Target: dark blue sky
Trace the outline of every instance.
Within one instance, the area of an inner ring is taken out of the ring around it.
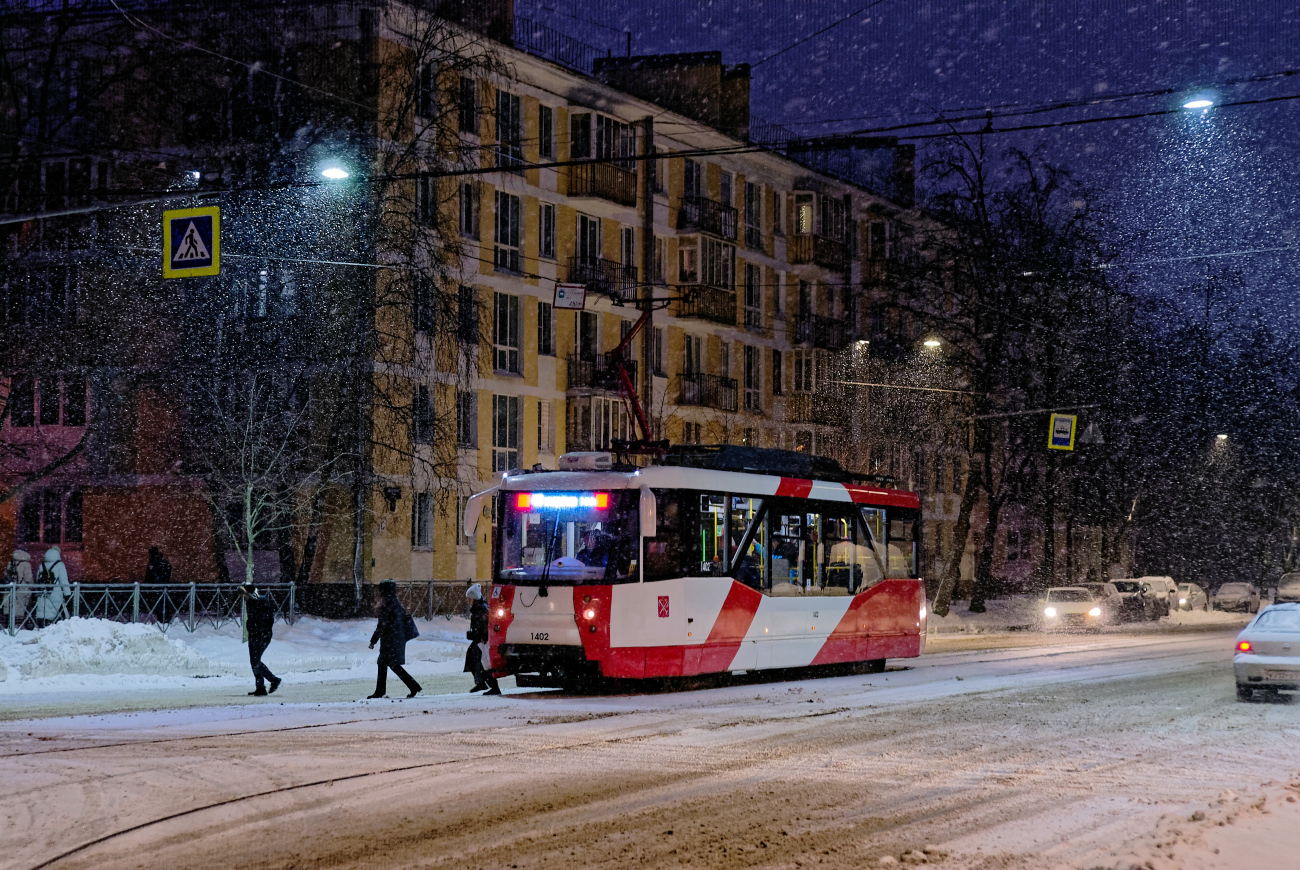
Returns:
[[[633,54],[721,49],[725,63],[752,63],[752,112],[803,134],[846,132],[930,119],[940,112],[1027,109],[1042,104],[1165,89],[1176,92],[1024,116],[998,116],[995,127],[1144,113],[1174,107],[1207,87],[1229,102],[1300,95],[1300,74],[1259,82],[1229,83],[1300,68],[1300,2],[1208,0],[1197,3],[1097,0],[1020,2],[887,0],[774,58],[770,56],[865,6],[870,0],[606,0],[516,0],[516,12],[602,48],[624,51],[624,29],[631,29]],[[1073,169],[1117,214],[1116,232],[1134,239],[1135,272],[1145,290],[1177,299],[1212,270],[1227,268],[1243,275],[1247,305],[1257,304],[1292,326],[1300,326],[1300,99],[997,136],[998,145],[1040,150],[1045,158]]]

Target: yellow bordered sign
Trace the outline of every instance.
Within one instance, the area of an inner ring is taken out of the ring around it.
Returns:
[[[163,211],[163,278],[197,277],[218,275],[220,270],[220,209],[216,206],[201,208]]]
[[[1077,416],[1053,413],[1050,420],[1048,445],[1048,449],[1073,451],[1074,447]]]

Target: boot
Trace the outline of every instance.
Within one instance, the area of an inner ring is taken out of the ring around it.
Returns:
[[[379,699],[384,698],[387,696],[384,694],[376,693],[366,697],[369,699]]]
[[[264,686],[258,686],[255,691],[247,693],[250,696],[266,696],[268,693]]]
[[[415,688],[411,689],[406,697],[409,699],[414,698],[421,690],[423,688],[417,685]]]
[[[282,681],[280,678],[272,677],[270,683],[268,694],[273,694],[277,689],[280,685]]]
[[[481,682],[477,682],[468,692],[473,693],[486,690],[488,687],[485,683]]]

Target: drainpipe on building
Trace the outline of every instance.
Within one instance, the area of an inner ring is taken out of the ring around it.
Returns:
[[[653,364],[654,342],[653,311],[655,253],[654,218],[654,137],[653,116],[647,116],[644,120],[644,131],[640,148],[641,162],[641,231],[642,263],[639,300],[641,309],[647,318],[641,333],[642,353],[641,402],[647,421],[653,421],[654,381]],[[651,431],[643,433],[643,438],[656,439],[656,434]]]

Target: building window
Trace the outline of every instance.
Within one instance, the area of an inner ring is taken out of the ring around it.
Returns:
[[[895,252],[895,242],[896,228],[894,222],[881,220],[868,223],[866,258],[870,260],[888,260],[893,259]]]
[[[60,418],[61,400],[59,386],[59,381],[57,377],[50,377],[36,379],[37,388],[38,418],[41,426],[58,426]]]
[[[10,425],[14,427],[30,427],[35,425],[35,383],[33,378],[23,378],[11,383],[10,394],[8,399]]]
[[[554,432],[552,412],[553,404],[548,400],[539,400],[537,410],[537,441],[539,453],[554,453]]]
[[[816,370],[817,358],[816,352],[811,350],[796,350],[792,351],[794,358],[794,391],[808,393],[815,391],[817,380],[817,374]]]
[[[761,395],[761,383],[760,348],[746,345],[743,349],[744,381],[744,388],[745,392],[744,401],[746,410],[757,412],[761,412],[762,408]]]
[[[734,246],[720,242],[706,236],[702,238],[701,250],[702,249],[700,282],[706,285],[730,291],[734,290],[734,262],[735,250]]]
[[[67,493],[51,489],[32,489],[23,494],[17,517],[16,545],[39,543],[47,545],[56,545],[81,542],[83,529],[82,493],[76,490]]]
[[[723,340],[720,345],[720,376],[727,379],[731,374],[731,347],[730,342]]]
[[[551,356],[555,355],[554,336],[553,309],[551,302],[538,301],[538,354],[544,356]]]
[[[679,256],[679,281],[685,284],[693,284],[698,282],[698,237],[680,239],[678,248]]]
[[[806,235],[814,233],[814,198],[812,194],[795,194],[795,210],[794,219],[795,223],[793,231],[796,235]]]
[[[759,266],[746,263],[744,269],[744,321],[746,327],[755,328],[762,328],[762,301],[761,270]]]
[[[772,208],[773,230],[776,235],[782,235],[782,213],[783,209],[782,202],[782,195],[773,189],[772,196]]]
[[[538,137],[539,141],[539,157],[544,158],[555,159],[554,138],[554,110],[550,107],[544,105],[539,107]]]
[[[461,77],[459,81],[458,106],[458,126],[460,132],[476,136],[479,134],[476,86],[473,79],[466,77]]]
[[[522,235],[520,198],[502,191],[496,191],[495,238],[494,262],[497,269],[515,272],[521,272],[520,239]]]
[[[578,315],[576,342],[579,359],[586,361],[594,361],[597,355],[598,339],[598,321],[596,313],[582,310]]]
[[[414,309],[413,316],[414,326],[417,332],[430,334],[434,331],[435,315],[435,288],[433,282],[426,278],[417,278],[414,290]]]
[[[703,372],[702,343],[701,337],[686,335],[684,339],[684,349],[683,372],[687,374],[697,374]]]
[[[746,228],[745,232],[746,246],[753,248],[761,248],[762,244],[761,215],[762,211],[761,186],[748,181],[745,185],[745,196],[744,213]]]
[[[556,259],[556,205],[549,203],[541,203],[539,214],[540,218],[539,237],[539,256],[548,259]]]
[[[702,442],[702,428],[700,423],[686,421],[683,423],[682,436],[682,443],[689,444],[698,444]]]
[[[494,368],[498,371],[513,373],[520,373],[519,344],[519,297],[511,294],[496,293],[494,308]]]
[[[512,170],[522,166],[522,133],[521,104],[520,97],[498,89],[496,105],[497,163],[498,168]]]
[[[636,264],[635,228],[626,227],[621,230],[620,236],[621,248],[621,261],[625,270],[630,268],[635,270]]]
[[[64,375],[63,380],[62,426],[78,427],[86,425],[87,416],[86,411],[87,401],[85,376],[73,375]]]
[[[480,196],[478,183],[473,181],[467,181],[459,184],[459,232],[464,237],[477,240],[479,236],[480,210]]]
[[[478,296],[475,288],[460,284],[458,292],[458,338],[461,343],[476,345],[480,339],[479,310]]]
[[[457,409],[457,446],[463,448],[476,448],[478,435],[477,414],[477,392],[472,391],[457,391],[456,395]]]
[[[519,398],[515,396],[492,395],[493,459],[493,472],[512,470],[519,466]]]
[[[661,237],[656,237],[654,241],[654,272],[653,281],[661,285],[665,282],[665,256],[666,240]]]
[[[436,180],[429,175],[421,174],[417,180],[416,219],[418,223],[427,226],[435,224],[437,208]]]
[[[722,171],[720,179],[720,200],[723,205],[728,206],[733,206],[734,202],[733,195],[733,177],[730,172]]]
[[[773,350],[772,357],[772,392],[774,396],[779,396],[783,394],[783,354],[781,350]]]
[[[962,463],[960,457],[952,457],[952,494],[960,494],[962,490],[961,486],[962,474]]]
[[[703,167],[701,163],[688,158],[684,162],[684,185],[683,196],[688,197],[699,197],[703,188]]]
[[[660,327],[653,328],[653,343],[652,347],[653,363],[653,373],[658,376],[666,376],[664,365],[664,328]]]
[[[426,549],[431,548],[432,544],[431,528],[432,524],[432,502],[429,493],[415,493],[412,502],[412,516],[411,543],[412,547]]]
[[[594,265],[601,257],[602,229],[600,219],[581,214],[577,215],[577,255],[580,262],[586,265]]]
[[[434,118],[438,115],[436,83],[437,65],[429,63],[419,64],[417,75],[417,86],[416,111],[419,116],[428,119]]]
[[[812,453],[814,445],[812,430],[801,430],[795,432],[794,441],[794,449],[799,452]]]
[[[413,426],[413,439],[415,443],[424,444],[431,443],[433,432],[433,409],[428,386],[421,384],[416,387],[413,398],[412,420]]]
[[[591,157],[591,115],[587,113],[570,114],[570,159],[585,159]]]

